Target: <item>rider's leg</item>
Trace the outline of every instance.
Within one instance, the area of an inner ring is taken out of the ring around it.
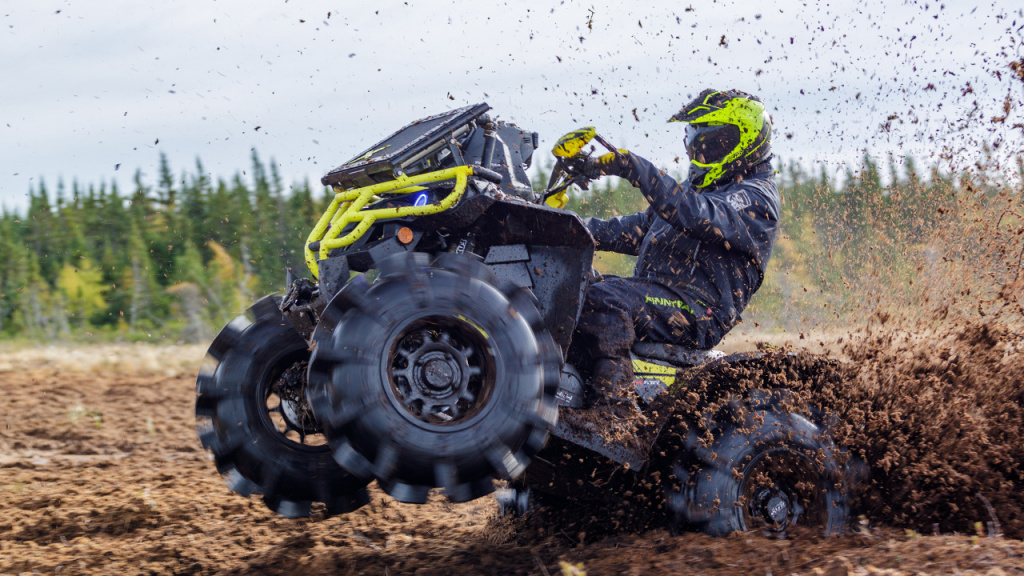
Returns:
[[[630,350],[635,340],[675,344],[694,349],[704,349],[714,345],[722,336],[705,303],[692,295],[670,289],[658,283],[632,278],[610,278],[590,286],[578,326],[579,344],[586,347],[593,359],[589,390],[591,402],[619,404],[624,401],[631,403],[635,395]]]
[[[589,355],[593,358],[588,394],[590,403],[600,403],[629,401],[633,393],[633,372],[630,357],[630,349],[635,339],[635,316],[642,307],[643,297],[635,288],[631,279],[611,278],[590,286],[577,327],[581,344],[588,348]]]

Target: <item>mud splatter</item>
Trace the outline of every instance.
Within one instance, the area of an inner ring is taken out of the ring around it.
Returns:
[[[849,538],[822,540],[812,537],[783,541],[763,539],[757,533],[715,540],[698,534],[673,535],[660,528],[582,533],[566,524],[528,519],[517,524],[496,518],[496,505],[488,498],[456,506],[436,497],[424,506],[401,505],[375,490],[371,504],[349,515],[295,521],[273,517],[258,498],[246,499],[230,493],[197,442],[193,428],[194,382],[190,376],[160,377],[102,373],[75,374],[38,370],[5,373],[2,382],[7,406],[0,423],[0,574],[27,572],[71,574],[147,573],[168,574],[359,574],[559,574],[559,562],[583,562],[589,574],[703,573],[708,575],[781,573],[898,574],[914,569],[981,574],[1022,565],[1024,545],[1015,540],[946,535],[921,537],[882,527],[857,525]],[[79,404],[103,415],[101,426],[86,417],[72,422],[68,411]],[[641,508],[623,508],[623,518]],[[82,445],[91,448],[91,455],[80,454]],[[1011,519],[999,512],[1004,525]]]

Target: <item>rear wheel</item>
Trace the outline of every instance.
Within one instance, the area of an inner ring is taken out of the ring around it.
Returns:
[[[704,426],[708,434],[700,435],[691,429],[682,450],[672,465],[666,503],[678,528],[698,528],[712,535],[723,535],[734,531],[761,530],[767,535],[782,538],[795,527],[806,526],[827,535],[838,534],[845,528],[849,513],[845,484],[847,475],[842,456],[826,432],[809,419],[785,406],[785,392],[753,391],[746,402],[733,401]]]
[[[329,513],[344,513],[367,502],[366,483],[341,469],[333,460],[324,434],[305,399],[306,373],[309,358],[308,345],[278,310],[279,297],[268,296],[256,303],[249,311],[226,326],[212,343],[197,380],[196,428],[203,446],[213,452],[217,468],[225,477],[230,488],[242,495],[261,494],[268,507],[286,517],[308,516],[313,502],[324,502]]]
[[[351,281],[328,305],[325,325],[337,324],[332,332],[318,331],[310,372],[310,398],[318,417],[324,422],[337,462],[359,477],[376,478],[383,489],[401,502],[424,502],[431,487],[443,487],[451,500],[466,501],[492,492],[494,477],[509,479],[519,475],[544,442],[558,415],[554,399],[561,361],[560,350],[545,329],[530,295],[521,289],[498,290],[487,267],[465,257],[445,254],[431,264],[424,254],[409,253],[383,261],[379,278],[371,285],[359,279]]]

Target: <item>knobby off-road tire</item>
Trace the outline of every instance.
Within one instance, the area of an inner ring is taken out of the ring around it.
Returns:
[[[372,285],[357,276],[329,303],[321,324],[335,327],[329,335],[325,328],[314,334],[315,346],[310,368],[310,404],[325,427],[337,461],[347,470],[360,477],[377,479],[380,487],[400,502],[425,503],[429,489],[442,486],[451,501],[467,501],[493,492],[493,478],[516,478],[542,447],[558,416],[555,401],[562,353],[544,327],[530,292],[518,288],[497,289],[490,269],[468,257],[442,253],[432,264],[426,254],[412,253],[393,256],[381,264],[380,275]]]
[[[305,400],[305,373],[309,358],[308,345],[279,311],[279,296],[268,296],[259,301],[220,332],[211,345],[197,379],[197,432],[204,447],[213,452],[218,471],[224,476],[230,488],[241,495],[261,494],[268,507],[284,517],[308,517],[313,502],[323,502],[330,514],[348,512],[367,502],[366,481],[344,471],[333,459],[326,439]]]
[[[692,430],[688,433],[683,449],[673,464],[666,499],[668,510],[674,513],[675,528],[700,529],[711,535],[723,535],[736,531],[760,529],[767,535],[782,538],[794,526],[807,526],[826,535],[842,533],[849,516],[846,481],[848,476],[843,456],[820,424],[793,411],[786,391],[753,391],[747,401],[732,401],[705,424],[712,441]]]

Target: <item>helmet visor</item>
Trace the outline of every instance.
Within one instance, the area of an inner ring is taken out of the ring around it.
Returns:
[[[686,129],[685,138],[686,151],[690,159],[705,164],[719,163],[740,144],[740,129],[734,125],[696,126],[692,124],[688,124]]]

